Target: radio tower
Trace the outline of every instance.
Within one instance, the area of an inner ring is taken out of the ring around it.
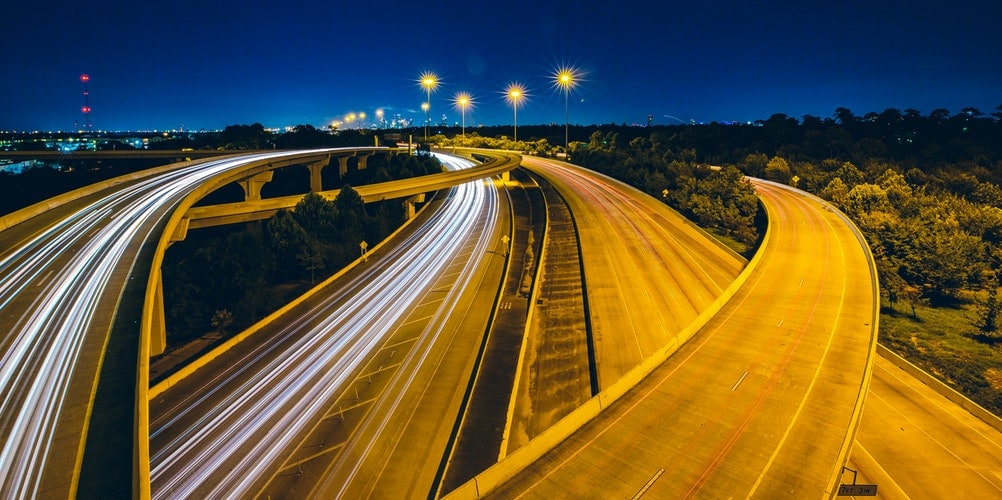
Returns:
[[[88,83],[90,79],[89,74],[81,74],[79,78],[83,85],[83,93],[84,103],[81,108],[84,118],[83,131],[88,132],[92,129],[92,125],[90,121],[90,116],[91,108],[89,105],[89,98]]]

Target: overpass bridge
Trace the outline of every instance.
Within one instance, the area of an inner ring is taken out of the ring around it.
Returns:
[[[313,180],[335,157],[343,167],[349,157],[397,153],[395,149],[364,147],[258,153],[182,162],[123,176],[62,195],[0,218],[0,307],[0,347],[5,353],[0,370],[0,385],[5,395],[0,432],[4,448],[0,460],[0,493],[6,497],[101,495],[149,497],[148,414],[147,405],[148,357],[164,349],[163,299],[160,267],[166,247],[180,235],[188,211],[200,198],[234,181],[242,185],[250,202],[271,170],[292,165],[306,165]],[[411,191],[421,182],[374,188],[367,196],[387,199]],[[480,172],[487,177],[518,166],[518,156],[502,155]],[[438,180],[443,186],[468,181],[468,175]],[[119,432],[131,426],[133,433]]]

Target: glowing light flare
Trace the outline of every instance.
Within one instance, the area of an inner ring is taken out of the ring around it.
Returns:
[[[472,106],[474,103],[473,97],[469,93],[465,92],[460,92],[455,95],[454,102],[455,106],[462,111],[464,111]]]
[[[554,76],[554,85],[565,93],[574,88],[577,84],[576,72],[572,68],[565,67],[558,69]]]
[[[436,90],[439,83],[438,77],[435,73],[431,72],[425,72],[420,75],[419,84],[428,92]]]
[[[521,105],[522,101],[528,97],[527,91],[523,85],[519,83],[510,83],[505,90],[505,98],[508,104],[516,108]]]

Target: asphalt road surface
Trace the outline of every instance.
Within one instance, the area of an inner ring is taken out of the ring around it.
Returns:
[[[676,336],[681,329],[688,325],[724,291],[744,266],[745,260],[714,242],[703,232],[659,201],[625,184],[583,168],[557,161],[525,157],[522,165],[550,181],[567,202],[575,221],[580,242],[599,390],[606,388]]]
[[[769,212],[771,232],[760,261],[744,285],[713,319],[676,353],[627,394],[523,472],[488,496],[499,498],[633,498],[746,497],[777,498],[816,498],[830,494],[852,442],[870,368],[875,337],[876,299],[875,282],[866,249],[844,221],[813,198],[789,189],[756,181],[756,187]],[[663,271],[648,265],[650,280],[661,280]]]
[[[857,483],[876,484],[881,498],[941,498],[974,499],[1002,498],[1002,434],[880,355],[876,360],[869,394],[848,467],[858,471]],[[852,483],[852,475],[846,472],[842,482]]]

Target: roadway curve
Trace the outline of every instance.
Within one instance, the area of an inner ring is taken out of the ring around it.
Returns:
[[[878,494],[887,499],[903,498],[962,498],[977,499],[1002,498],[1002,433],[999,418],[992,415],[993,427],[956,403],[961,396],[954,392],[949,399],[943,394],[953,392],[940,382],[920,380],[899,366],[908,363],[890,352],[876,358],[870,391],[848,467],[859,472],[858,483],[878,484]],[[851,482],[851,474],[845,473],[845,481]],[[941,386],[939,391],[931,386]]]
[[[500,256],[491,251],[497,244],[498,194],[493,187],[477,180],[457,187],[438,210],[401,241],[373,254],[370,262],[318,290],[309,300],[262,326],[254,336],[227,351],[209,354],[212,360],[197,372],[159,394],[151,403],[152,492],[155,498],[186,497],[242,497],[258,495],[306,497],[366,497],[377,491],[391,497],[424,496],[432,490],[439,461],[427,457],[442,457],[488,316],[468,314],[473,305],[492,300],[497,291]],[[473,162],[444,159],[455,168],[468,168]],[[482,281],[489,284],[486,297],[474,292]]]
[[[744,259],[709,237],[703,231],[657,200],[619,181],[570,164],[525,156],[523,165],[551,182],[567,203],[573,216],[579,237],[599,390],[604,390],[672,340],[714,302],[738,275],[745,263]]]
[[[875,271],[866,244],[844,219],[815,198],[786,187],[755,180],[755,186],[769,213],[770,230],[744,285],[692,339],[630,391],[512,479],[507,460],[517,464],[520,450],[453,494],[461,499],[489,493],[490,497],[627,497],[649,494],[652,498],[809,497],[831,496],[855,433],[869,380],[876,337],[877,299]],[[651,272],[649,280],[664,280],[661,274]],[[576,425],[570,418],[554,426]],[[549,431],[537,439],[545,442],[548,438]]]
[[[33,497],[71,497],[80,492],[116,496],[148,496],[146,392],[151,333],[158,321],[155,309],[160,259],[186,209],[213,189],[279,166],[312,163],[342,150],[375,150],[379,148],[341,148],[305,151],[271,152],[171,165],[118,178],[54,198],[0,218],[0,320],[0,443],[0,496],[10,498]],[[133,428],[132,434],[122,432],[123,426]]]
[[[122,432],[122,423],[136,423],[135,394],[141,361],[140,310],[145,289],[152,249],[173,209],[199,186],[251,160],[280,157],[290,153],[272,153],[241,158],[209,161],[159,170],[155,174],[117,184],[34,217],[0,233],[4,249],[0,255],[0,391],[5,396],[0,406],[0,497],[73,497],[79,488],[117,495],[133,495],[134,460],[133,433]],[[81,485],[82,468],[96,473]],[[127,308],[119,309],[124,297]]]

